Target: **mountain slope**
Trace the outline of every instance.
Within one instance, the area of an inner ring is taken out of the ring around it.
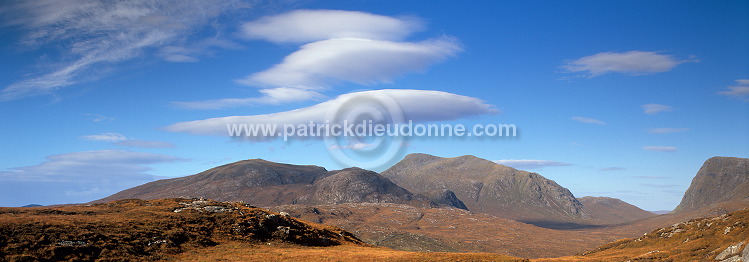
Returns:
[[[585,211],[589,214],[592,220],[601,223],[616,224],[625,223],[637,220],[656,216],[656,214],[641,209],[635,206],[625,202],[619,199],[607,197],[595,197],[587,196],[578,199],[585,207]]]
[[[676,213],[693,211],[708,207],[722,202],[743,201],[749,200],[749,159],[745,158],[727,157],[712,157],[705,162],[693,179],[681,202],[674,211]]]
[[[389,180],[382,177],[378,174],[374,172],[358,168],[350,168],[331,172],[332,174],[318,181],[314,184],[315,188],[309,199],[311,201],[306,201],[302,197],[298,203],[317,204],[323,203],[328,204],[335,204],[355,202],[375,202],[396,203],[413,200],[413,196],[410,192],[398,186]]]
[[[354,234],[366,243],[388,247],[398,250],[428,252],[491,252],[528,258],[553,257],[577,254],[624,237],[635,237],[642,234],[629,234],[618,232],[603,232],[596,228],[565,230],[558,230],[539,227],[487,214],[478,213],[456,208],[422,208],[404,204],[384,203],[344,203],[346,204],[309,206],[301,205],[287,205],[267,208],[277,212],[285,212],[300,219],[342,228]]]
[[[289,204],[335,204],[349,202],[373,202],[406,203],[421,206],[436,206],[441,205],[430,201],[427,197],[415,195],[374,172],[356,168],[333,171],[329,171],[317,166],[302,166],[276,163],[258,159],[241,161],[221,166],[190,176],[156,181],[125,190],[95,202],[105,202],[123,199],[153,199],[183,197],[201,197],[225,201],[243,201],[258,206],[273,206]]]
[[[715,217],[695,219],[654,230],[636,239],[625,239],[601,246],[594,250],[579,256],[551,259],[545,259],[539,261],[743,261],[749,260],[749,213],[749,208]]]
[[[317,166],[301,166],[276,163],[259,159],[251,159],[224,165],[190,176],[155,181],[119,192],[96,202],[106,202],[115,200],[136,198],[141,199],[155,199],[179,197],[202,197],[225,201],[237,201],[242,200],[257,206],[262,206],[293,202],[298,195],[307,193],[314,181],[328,175],[327,170]]]
[[[491,161],[471,156],[464,156],[452,158],[442,158],[425,154],[410,154],[397,164],[381,174],[401,186],[412,192],[417,193],[446,189],[451,190],[471,211],[487,213],[506,218],[537,224],[564,222],[578,222],[587,221],[589,217],[584,211],[583,206],[573,195],[569,190],[540,175],[497,164]]]

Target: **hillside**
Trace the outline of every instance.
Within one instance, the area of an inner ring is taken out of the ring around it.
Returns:
[[[26,208],[0,208],[0,261],[91,261],[95,260],[118,261],[140,261],[165,259],[182,252],[218,245],[223,242],[230,241],[250,244],[283,243],[306,246],[365,245],[350,233],[337,228],[310,223],[236,202],[221,202],[199,199],[165,199],[148,201],[140,200],[123,200],[109,203],[51,208],[44,207]]]
[[[727,157],[713,157],[705,161],[703,165],[693,179],[691,185],[685,193],[681,202],[673,211],[676,213],[693,211],[709,207],[722,202],[744,201],[749,200],[749,159],[745,158]]]
[[[201,197],[225,201],[245,201],[257,206],[276,205],[280,204],[291,203],[300,195],[307,195],[312,190],[311,186],[313,182],[328,175],[326,168],[315,166],[304,166],[284,164],[267,161],[260,159],[251,159],[228,164],[207,170],[195,175],[155,181],[119,192],[96,202],[106,202],[123,199],[156,199],[182,197]]]
[[[226,201],[243,201],[258,206],[272,206],[290,204],[305,204],[309,205],[334,204],[349,202],[373,202],[408,203],[419,206],[440,206],[427,197],[413,194],[374,172],[356,168],[333,171],[329,171],[317,166],[304,166],[276,163],[258,159],[241,161],[221,166],[190,176],[155,181],[119,192],[106,198],[95,201],[96,203],[125,199],[153,199],[183,197],[201,197]],[[441,201],[447,205],[451,202]]]
[[[577,254],[590,250],[598,246],[618,239],[640,235],[623,232],[606,232],[594,227],[574,230],[557,230],[539,227],[487,214],[476,213],[456,208],[421,208],[403,204],[383,203],[344,203],[346,204],[313,206],[299,205],[288,205],[268,208],[277,212],[285,212],[300,219],[342,228],[354,234],[366,243],[392,248],[398,250],[428,252],[490,252],[526,258],[553,257]]]
[[[397,164],[382,173],[383,176],[412,192],[416,193],[447,189],[452,191],[465,205],[470,211],[490,214],[519,221],[543,225],[562,223],[585,223],[589,221],[589,215],[585,213],[583,205],[579,202],[569,190],[538,174],[519,170],[472,156],[464,156],[452,158],[442,158],[425,154],[410,154]]]
[[[595,197],[587,196],[585,197],[579,198],[580,203],[584,205],[585,210],[590,216],[592,221],[595,221],[599,223],[618,224],[624,223],[656,216],[656,214],[641,209],[633,205],[627,203],[619,199],[607,197]]]
[[[749,261],[749,217],[749,208],[715,217],[695,219],[654,230],[636,239],[626,239],[607,244],[578,256],[553,259],[544,259],[539,261],[631,261],[635,260],[644,261],[740,261],[743,256],[744,261]]]

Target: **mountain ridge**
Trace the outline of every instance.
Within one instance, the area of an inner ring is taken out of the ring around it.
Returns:
[[[555,222],[585,222],[591,220],[582,205],[569,190],[538,174],[520,170],[498,164],[488,160],[469,155],[451,158],[443,158],[425,154],[409,154],[404,159],[382,173],[383,176],[412,192],[416,193],[444,189],[452,190],[456,195],[471,211],[488,213],[511,219],[532,223]]]

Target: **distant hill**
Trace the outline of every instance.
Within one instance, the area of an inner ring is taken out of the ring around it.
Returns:
[[[40,207],[44,205],[34,204],[31,204],[22,206],[23,207]]]
[[[619,199],[607,197],[595,197],[587,196],[578,199],[585,207],[585,211],[589,214],[592,220],[601,222],[602,223],[616,224],[625,223],[637,220],[656,216],[656,214],[641,209],[635,206],[625,202]]]
[[[727,157],[713,157],[705,161],[703,165],[693,179],[691,185],[685,193],[681,202],[674,210],[674,213],[679,213],[699,210],[723,203],[749,200],[749,159],[745,158]]]
[[[125,190],[95,202],[105,202],[123,199],[155,199],[181,197],[202,197],[224,201],[243,201],[258,206],[273,206],[291,204],[317,205],[322,204],[336,204],[350,202],[369,202],[408,203],[419,206],[437,206],[449,204],[450,201],[434,202],[425,196],[413,194],[374,172],[357,168],[350,168],[342,170],[330,171],[318,166],[303,166],[277,163],[258,159],[241,161],[213,168],[195,175],[156,181]]]
[[[471,156],[464,156],[452,158],[443,158],[425,154],[410,154],[401,161],[381,174],[413,193],[427,192],[446,189],[452,191],[465,205],[471,211],[491,214],[502,217],[535,224],[562,223],[571,222],[575,223],[586,222],[591,218],[584,210],[583,204],[578,201],[569,190],[538,174],[528,172],[497,164],[491,161]]]
[[[291,205],[268,207],[269,210],[288,213],[292,216],[309,221],[339,227],[353,233],[366,243],[393,248],[397,250],[427,252],[493,252],[528,258],[553,257],[582,253],[603,244],[623,238],[642,235],[617,232],[608,232],[595,228],[576,230],[558,230],[539,227],[487,214],[477,213],[456,208],[423,208],[404,204],[384,203],[343,203],[345,204],[312,206],[300,205]]]

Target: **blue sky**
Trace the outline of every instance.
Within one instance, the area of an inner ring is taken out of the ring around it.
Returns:
[[[478,124],[509,123],[517,125],[519,136],[498,138],[409,138],[398,145],[397,161],[406,153],[426,153],[444,157],[472,155],[541,174],[570,189],[577,196],[613,196],[651,211],[675,208],[702,162],[713,156],[749,157],[749,20],[749,5],[744,1],[476,1],[282,1],[130,1],[116,4],[96,1],[5,1],[0,6],[0,127],[0,206],[87,202],[157,178],[190,175],[225,163],[254,158],[296,164],[313,164],[336,170],[345,166],[330,155],[330,146],[320,139],[292,139],[237,140],[212,131],[217,125],[206,119],[243,116],[243,121],[304,119],[297,111],[317,113],[344,98],[375,92],[390,95],[403,107],[405,115],[424,123]],[[387,166],[365,166],[380,172]]]

